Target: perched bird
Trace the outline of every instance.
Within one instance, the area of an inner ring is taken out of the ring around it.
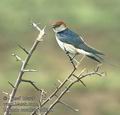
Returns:
[[[56,21],[56,22],[52,24],[53,31],[55,32],[55,36],[57,41],[59,45],[63,50],[68,52],[69,53],[73,55],[82,54],[100,63],[102,62],[103,58],[100,56],[104,55],[104,54],[89,46],[84,42],[83,38],[76,33],[70,30],[63,21]]]

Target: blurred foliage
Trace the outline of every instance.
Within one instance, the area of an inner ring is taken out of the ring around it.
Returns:
[[[102,93],[101,95],[106,93],[100,91],[110,91],[110,95],[105,95],[105,99],[103,96],[104,101],[108,96],[111,102],[109,106],[105,104],[105,108],[101,106],[105,103],[99,104],[97,101],[96,110],[92,104],[92,106],[95,110],[90,114],[90,110],[86,110],[89,111],[83,114],[86,115],[101,115],[116,115],[120,114],[119,108],[120,104],[119,94],[117,92],[120,88],[120,76],[119,78],[120,70],[120,55],[119,51],[120,47],[120,31],[120,26],[119,22],[120,18],[120,0],[74,0],[28,0],[0,0],[0,84],[1,90],[5,89],[9,91],[10,87],[7,82],[8,81],[15,82],[19,70],[20,64],[15,61],[15,59],[10,55],[14,52],[16,53],[24,59],[26,55],[20,50],[16,44],[17,43],[21,44],[28,49],[30,48],[34,40],[37,36],[37,31],[33,28],[31,24],[33,21],[40,24],[41,28],[42,27],[47,24],[46,36],[43,42],[39,46],[35,52],[27,68],[31,68],[35,69],[38,68],[39,72],[35,73],[27,73],[24,77],[32,80],[37,81],[37,85],[43,88],[50,89],[54,88],[54,83],[59,79],[63,80],[63,78],[69,74],[72,68],[67,58],[64,53],[59,47],[56,42],[54,35],[51,28],[50,23],[55,20],[64,20],[70,28],[78,33],[84,37],[85,41],[94,47],[104,52],[107,62],[111,63],[116,66],[112,66],[109,64],[103,64],[103,70],[107,72],[107,77],[103,78],[96,78],[98,77],[91,78],[87,78],[84,80],[89,86],[87,90],[79,85],[75,86],[76,91],[74,95],[78,94],[78,98],[82,96],[77,93],[79,90],[81,93],[85,91],[86,93],[85,98],[93,94],[89,94],[89,91],[94,91],[93,96],[94,98],[94,93],[98,94]],[[97,63],[95,63],[87,58],[87,59],[83,61],[80,67],[80,70],[86,66],[89,70],[93,70]],[[27,83],[21,86],[24,87],[29,87]],[[82,108],[82,104],[81,102],[77,104]],[[29,89],[29,91],[26,90],[28,94],[32,89]],[[115,98],[118,98],[112,102],[111,100]],[[112,103],[113,103],[115,108],[112,108]],[[59,108],[57,112],[61,112]],[[117,95],[113,96],[113,93]],[[74,98],[73,101],[74,104]]]

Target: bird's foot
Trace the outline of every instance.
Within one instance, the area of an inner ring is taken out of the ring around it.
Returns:
[[[75,66],[74,60],[75,56],[73,57],[71,57],[69,52],[67,50],[66,53],[67,57],[68,56],[70,61],[74,68],[75,70],[76,68],[76,64]]]

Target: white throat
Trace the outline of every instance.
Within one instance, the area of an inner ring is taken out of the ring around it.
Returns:
[[[63,25],[58,26],[60,27],[53,28],[53,31],[56,33],[63,31],[68,28]]]

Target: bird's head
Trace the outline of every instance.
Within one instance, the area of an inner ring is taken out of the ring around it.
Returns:
[[[66,24],[65,25],[64,21],[57,21],[53,23],[52,26],[52,27],[55,33],[56,32],[57,33],[58,32],[65,31],[63,30],[67,29]]]

